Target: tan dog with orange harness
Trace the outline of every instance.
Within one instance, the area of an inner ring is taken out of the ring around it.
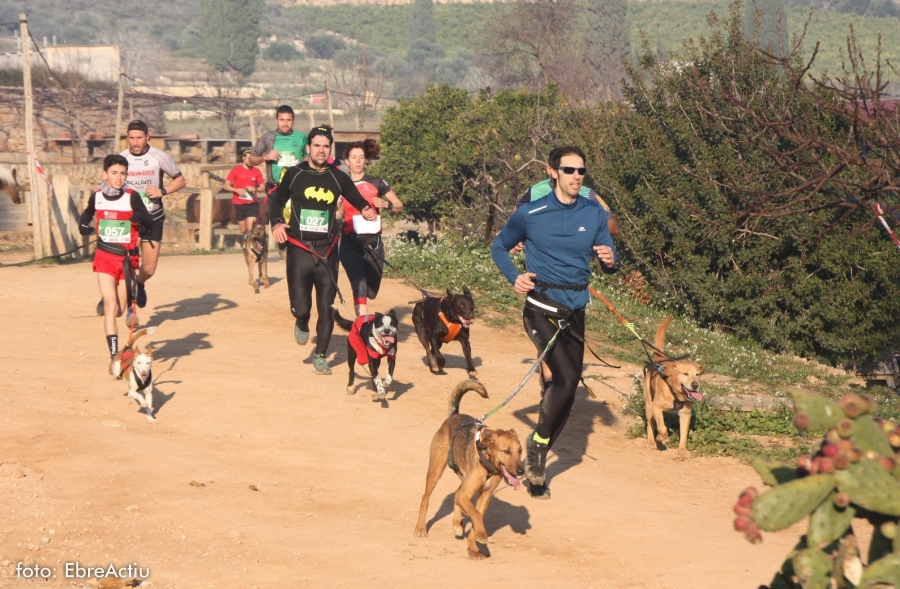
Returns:
[[[644,367],[644,393],[648,443],[651,449],[665,449],[665,443],[668,438],[668,432],[663,417],[663,412],[677,410],[679,417],[679,439],[678,454],[686,453],[686,446],[692,414],[693,402],[703,400],[699,390],[699,378],[703,371],[702,365],[689,360],[670,358],[664,354],[665,334],[672,317],[668,315],[658,327],[654,341],[653,362]],[[654,420],[658,432],[654,440],[653,429]]]
[[[472,361],[469,339],[469,328],[473,322],[475,314],[475,305],[469,288],[465,287],[462,295],[454,293],[452,288],[448,288],[446,297],[430,296],[416,303],[413,312],[413,321],[418,338],[425,349],[428,362],[431,372],[436,374],[442,372],[446,361],[440,351],[442,344],[458,340],[462,347],[469,376],[475,376],[477,372]]]

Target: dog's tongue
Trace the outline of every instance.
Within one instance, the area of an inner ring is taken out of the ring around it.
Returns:
[[[521,483],[519,479],[511,475],[501,463],[500,469],[507,483],[515,489],[513,490],[519,490]]]
[[[690,398],[697,401],[702,401],[702,395],[699,391],[695,391],[687,389],[688,388],[683,387],[683,392]]]
[[[468,328],[472,325],[473,321],[474,320],[468,320],[464,318],[460,317],[460,322],[463,326]]]
[[[383,338],[385,343],[389,345],[393,345],[395,341],[395,337],[391,336],[384,336]]]

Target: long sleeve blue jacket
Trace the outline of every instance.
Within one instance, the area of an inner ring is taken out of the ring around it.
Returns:
[[[618,270],[619,258],[608,229],[606,213],[599,204],[584,198],[579,198],[567,205],[560,202],[555,193],[551,192],[548,196],[523,205],[516,210],[492,244],[491,253],[493,261],[508,280],[513,284],[519,274],[508,253],[510,249],[520,242],[525,242],[526,271],[535,273],[537,280],[552,284],[574,286],[586,284],[591,274],[590,263],[597,256],[591,246],[604,245],[611,247],[615,256],[615,266],[610,268],[601,263],[601,267],[605,273],[612,273]],[[545,292],[552,299],[576,310],[583,309],[591,298],[587,290],[576,291],[547,288]]]

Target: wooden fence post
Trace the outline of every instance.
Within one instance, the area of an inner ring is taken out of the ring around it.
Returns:
[[[199,232],[199,237],[198,248],[202,250],[208,251],[212,249],[213,227],[212,217],[213,211],[213,194],[210,187],[209,171],[204,171],[201,176]]]

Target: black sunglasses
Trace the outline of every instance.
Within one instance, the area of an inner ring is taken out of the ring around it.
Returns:
[[[587,168],[585,167],[560,166],[555,169],[567,175],[572,175],[577,172],[579,175],[583,176],[587,173]]]

